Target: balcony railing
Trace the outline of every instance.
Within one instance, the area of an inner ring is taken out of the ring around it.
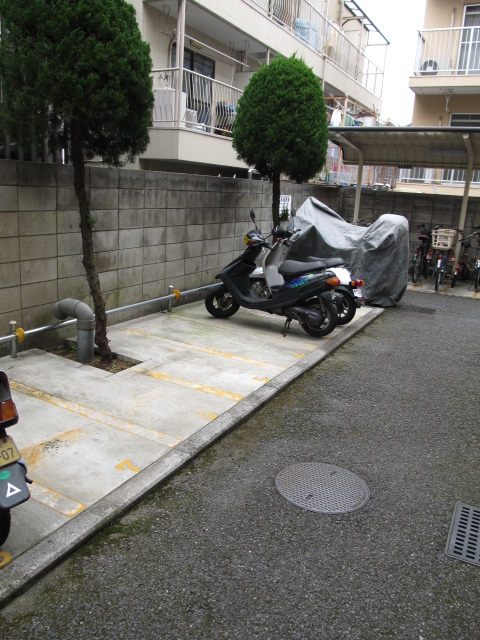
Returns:
[[[346,36],[340,28],[319,12],[309,3],[305,0],[299,0],[295,3],[288,0],[243,0],[255,5],[268,17],[274,22],[287,30],[317,53],[326,55],[333,63],[370,91],[376,95],[381,96],[384,72],[368,58],[363,51],[352,43]]]
[[[419,31],[414,74],[418,76],[480,74],[480,27],[449,28]]]
[[[431,184],[445,186],[464,186],[466,178],[466,170],[462,169],[443,169],[441,173],[441,178],[435,177],[433,169],[428,169],[419,167],[414,169],[400,170],[399,182],[422,184]],[[471,187],[480,187],[480,170],[474,170],[472,175],[471,182]]]
[[[242,91],[208,77],[189,70],[183,70],[182,89],[180,104],[180,115],[176,111],[176,94],[179,83],[179,68],[167,68],[152,70],[155,102],[153,112],[153,126],[171,128],[177,126],[194,130],[203,133],[209,133],[231,137],[238,99],[242,96]]]

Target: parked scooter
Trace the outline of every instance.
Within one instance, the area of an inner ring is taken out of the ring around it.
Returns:
[[[227,318],[235,314],[240,307],[258,310],[286,317],[283,333],[284,336],[292,320],[297,320],[305,331],[315,337],[325,336],[332,332],[337,324],[337,308],[332,299],[331,289],[339,284],[339,279],[331,271],[324,268],[319,272],[317,263],[303,263],[297,262],[290,268],[287,281],[274,292],[272,296],[266,299],[259,296],[251,289],[250,275],[257,267],[256,262],[263,248],[273,250],[256,225],[254,213],[251,209],[250,216],[256,228],[247,233],[244,240],[247,247],[244,253],[232,261],[216,276],[224,283],[205,298],[205,306],[211,315],[218,318]]]
[[[288,269],[288,255],[291,245],[291,238],[296,232],[294,221],[294,215],[292,215],[286,229],[280,226],[272,231],[274,242],[272,249],[265,248],[263,252],[262,265],[257,267],[251,275],[251,287],[260,297],[267,298],[271,297],[277,289],[285,283],[286,269]],[[333,293],[342,295],[333,295],[337,306],[338,319],[336,324],[344,325],[351,321],[355,315],[356,311],[363,303],[362,290],[363,280],[353,280],[349,270],[341,258],[322,258],[307,256],[302,261],[308,263],[322,261],[324,269],[328,268],[339,278],[340,284],[334,288]]]
[[[27,476],[27,467],[18,450],[11,436],[7,435],[6,428],[12,426],[18,422],[18,413],[12,398],[8,378],[4,372],[0,370],[0,546],[4,544],[9,535],[11,521],[10,510],[29,499],[30,493],[27,484],[32,482]]]

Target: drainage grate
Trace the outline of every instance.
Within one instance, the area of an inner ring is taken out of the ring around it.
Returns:
[[[358,476],[347,470],[332,465],[320,463],[299,463],[287,467],[278,473],[275,478],[275,485],[278,491],[283,497],[297,506],[312,511],[333,514],[338,514],[353,511],[363,506],[368,501],[370,494],[366,485]]]
[[[436,309],[432,308],[415,306],[416,305],[401,305],[400,308],[405,311],[412,312],[428,314],[434,314],[436,310]]]
[[[449,535],[445,552],[447,556],[480,566],[480,509],[472,506],[467,505],[457,502],[452,519]]]

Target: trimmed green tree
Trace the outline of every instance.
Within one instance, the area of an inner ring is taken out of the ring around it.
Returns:
[[[111,166],[121,166],[145,150],[149,140],[148,129],[152,122],[153,95],[152,88],[150,46],[142,41],[133,6],[123,0],[0,0],[0,12],[2,23],[0,69],[3,96],[2,128],[24,143],[36,144],[48,137],[55,146],[65,148],[74,170],[74,187],[79,206],[84,265],[95,312],[95,342],[104,361],[111,362],[112,354],[108,343],[105,305],[95,261],[92,232],[95,220],[91,214],[86,185],[86,162],[96,157]]]
[[[239,158],[272,181],[272,218],[274,226],[279,225],[280,179],[282,174],[300,183],[312,178],[324,165],[328,144],[328,134],[327,115],[323,92],[319,80],[303,60],[294,55],[290,58],[278,57],[254,73],[238,102],[233,134],[233,146]]]

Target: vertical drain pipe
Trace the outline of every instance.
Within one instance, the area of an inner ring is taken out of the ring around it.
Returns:
[[[94,355],[94,335],[95,317],[91,309],[87,304],[74,299],[67,298],[55,303],[52,307],[51,311],[53,316],[61,320],[65,320],[68,316],[77,318],[77,362],[85,363],[93,359]]]

